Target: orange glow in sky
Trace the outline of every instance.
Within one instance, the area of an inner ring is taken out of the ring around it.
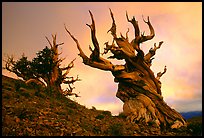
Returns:
[[[84,106],[91,108],[93,106],[99,109],[111,111],[114,115],[122,111],[122,107],[123,103],[115,96],[117,91],[117,86],[111,73],[90,67],[83,64],[81,59],[78,55],[78,51],[75,43],[66,32],[64,28],[64,23],[69,30],[78,40],[82,48],[87,55],[91,55],[88,47],[91,43],[90,30],[86,23],[90,24],[91,20],[88,11],[91,10],[93,14],[96,26],[96,34],[102,52],[104,47],[104,43],[108,41],[111,42],[112,38],[111,34],[106,32],[110,29],[112,22],[109,11],[109,7],[113,12],[117,27],[117,34],[121,33],[125,34],[128,28],[130,29],[129,35],[129,39],[133,39],[134,34],[134,30],[131,24],[126,21],[126,10],[130,19],[134,15],[139,24],[141,32],[145,31],[145,35],[149,33],[148,26],[142,21],[142,14],[146,19],[148,15],[156,33],[155,37],[151,40],[143,43],[141,46],[145,53],[156,43],[163,41],[165,42],[157,52],[151,68],[155,73],[162,71],[165,65],[167,66],[167,72],[161,77],[162,87],[162,94],[167,104],[179,111],[187,111],[202,110],[202,31],[202,2],[110,2],[56,2],[52,3],[46,2],[2,2],[2,57],[5,54],[13,55],[17,60],[24,53],[30,60],[36,56],[36,52],[43,49],[45,46],[49,46],[44,36],[48,36],[51,40],[51,34],[57,33],[57,39],[58,43],[65,42],[59,49],[63,52],[61,57],[65,57],[64,66],[68,64],[72,59],[77,58],[75,62],[75,66],[70,72],[70,76],[78,77],[83,80],[75,83],[75,93],[80,92],[81,98],[71,98]],[[2,69],[2,74],[16,78],[16,76]]]

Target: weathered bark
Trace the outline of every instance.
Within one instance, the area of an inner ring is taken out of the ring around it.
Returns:
[[[158,72],[156,78],[150,67],[152,63],[152,57],[156,54],[156,50],[160,48],[163,42],[164,41],[159,42],[158,48],[155,43],[153,49],[152,47],[146,55],[144,53],[140,48],[140,43],[150,40],[155,36],[155,33],[153,27],[150,22],[149,16],[147,22],[143,19],[145,23],[149,26],[150,31],[149,35],[145,36],[144,33],[140,35],[140,31],[138,23],[133,16],[132,20],[129,19],[127,12],[126,15],[127,19],[133,26],[135,30],[135,37],[130,43],[128,38],[128,34],[129,28],[126,34],[125,38],[121,33],[120,37],[117,37],[116,30],[116,25],[112,11],[110,10],[111,17],[113,22],[110,31],[113,37],[113,41],[110,46],[106,41],[103,55],[110,51],[114,55],[108,58],[115,58],[119,60],[124,59],[126,63],[123,65],[114,65],[108,60],[100,57],[99,45],[96,36],[96,30],[94,21],[92,13],[89,11],[91,16],[92,24],[88,25],[91,29],[91,35],[93,44],[95,48],[92,52],[90,58],[84,54],[78,41],[68,30],[65,25],[66,30],[71,37],[76,43],[79,51],[79,56],[81,56],[84,64],[92,67],[107,71],[111,71],[114,77],[115,77],[114,81],[118,83],[118,90],[116,96],[124,102],[123,110],[126,115],[128,120],[132,122],[140,122],[148,124],[151,123],[155,124],[155,126],[159,128],[161,127],[166,128],[170,127],[172,128],[176,128],[187,125],[184,118],[176,111],[168,106],[163,99],[161,92],[161,83],[159,79],[167,70],[165,65],[164,72]]]

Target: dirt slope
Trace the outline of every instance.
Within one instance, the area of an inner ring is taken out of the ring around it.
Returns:
[[[142,124],[135,124],[128,123],[125,119],[125,117],[122,113],[118,116],[112,116],[110,111],[105,111],[94,109],[96,108],[89,109],[67,98],[62,96],[54,97],[50,96],[49,93],[42,89],[34,89],[33,87],[27,86],[24,82],[20,80],[16,80],[2,75],[2,135],[5,136],[125,136],[135,136],[158,135],[201,135],[201,130],[197,132],[196,130],[202,126],[201,121],[190,127],[179,130],[164,131],[160,132],[156,131],[150,126],[145,126]]]

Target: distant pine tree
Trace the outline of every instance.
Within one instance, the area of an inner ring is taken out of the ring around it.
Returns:
[[[51,91],[58,91],[67,96],[74,95],[77,97],[79,97],[77,94],[72,92],[74,88],[71,85],[75,82],[81,80],[77,77],[75,80],[74,77],[67,77],[68,73],[69,73],[70,69],[74,67],[74,61],[75,59],[70,62],[66,67],[60,67],[61,63],[64,59],[60,58],[59,57],[58,46],[59,46],[65,43],[56,44],[56,35],[52,35],[53,41],[52,45],[51,43],[47,37],[46,38],[50,45],[50,48],[46,47],[42,50],[36,53],[37,56],[30,61],[29,61],[27,57],[23,54],[21,58],[16,61],[14,60],[13,56],[7,56],[7,59],[3,61],[5,61],[5,67],[2,69],[5,69],[15,74],[19,77],[26,81],[26,83],[36,83],[45,87]],[[68,86],[66,90],[62,90],[61,85],[63,83],[68,85]]]

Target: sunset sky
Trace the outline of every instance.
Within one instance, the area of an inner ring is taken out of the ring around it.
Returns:
[[[89,56],[90,52],[88,48],[92,44],[90,34],[90,29],[86,24],[92,24],[88,10],[92,12],[94,17],[96,28],[96,33],[102,53],[104,47],[104,43],[108,41],[112,42],[112,35],[106,32],[111,28],[112,22],[109,10],[111,7],[117,26],[117,34],[121,33],[125,34],[128,28],[130,29],[129,35],[129,39],[133,39],[134,34],[134,30],[131,23],[127,22],[126,17],[126,10],[131,19],[134,15],[138,21],[141,32],[145,31],[145,34],[149,34],[148,26],[142,21],[142,14],[146,20],[148,15],[155,30],[156,35],[152,40],[145,42],[140,46],[146,54],[155,43],[164,42],[160,49],[157,51],[151,68],[155,74],[163,70],[164,66],[167,65],[167,72],[161,77],[162,87],[161,89],[164,99],[169,106],[180,112],[189,111],[202,110],[202,20],[202,2],[122,2],[46,2],[2,2],[2,58],[7,54],[14,55],[15,59],[20,58],[23,53],[27,56],[29,60],[33,59],[38,51],[42,50],[46,46],[50,46],[44,36],[51,38],[51,34],[57,34],[57,43],[65,42],[59,49],[62,52],[61,57],[66,57],[63,63],[63,67],[76,57],[74,69],[73,67],[69,75],[76,77],[78,74],[81,81],[77,82],[73,85],[77,88],[73,91],[77,93],[82,97],[76,98],[72,97],[72,99],[89,108],[93,106],[98,109],[111,111],[115,115],[122,111],[123,103],[116,97],[117,87],[118,84],[114,82],[114,78],[110,72],[104,71],[87,66],[82,63],[82,59],[78,55],[78,51],[75,43],[66,32],[64,28],[64,23],[69,30],[78,40],[85,53]],[[2,74],[12,77],[17,78],[14,74],[10,73],[2,69]],[[111,60],[115,64],[119,62]],[[3,66],[5,65],[2,59]]]

